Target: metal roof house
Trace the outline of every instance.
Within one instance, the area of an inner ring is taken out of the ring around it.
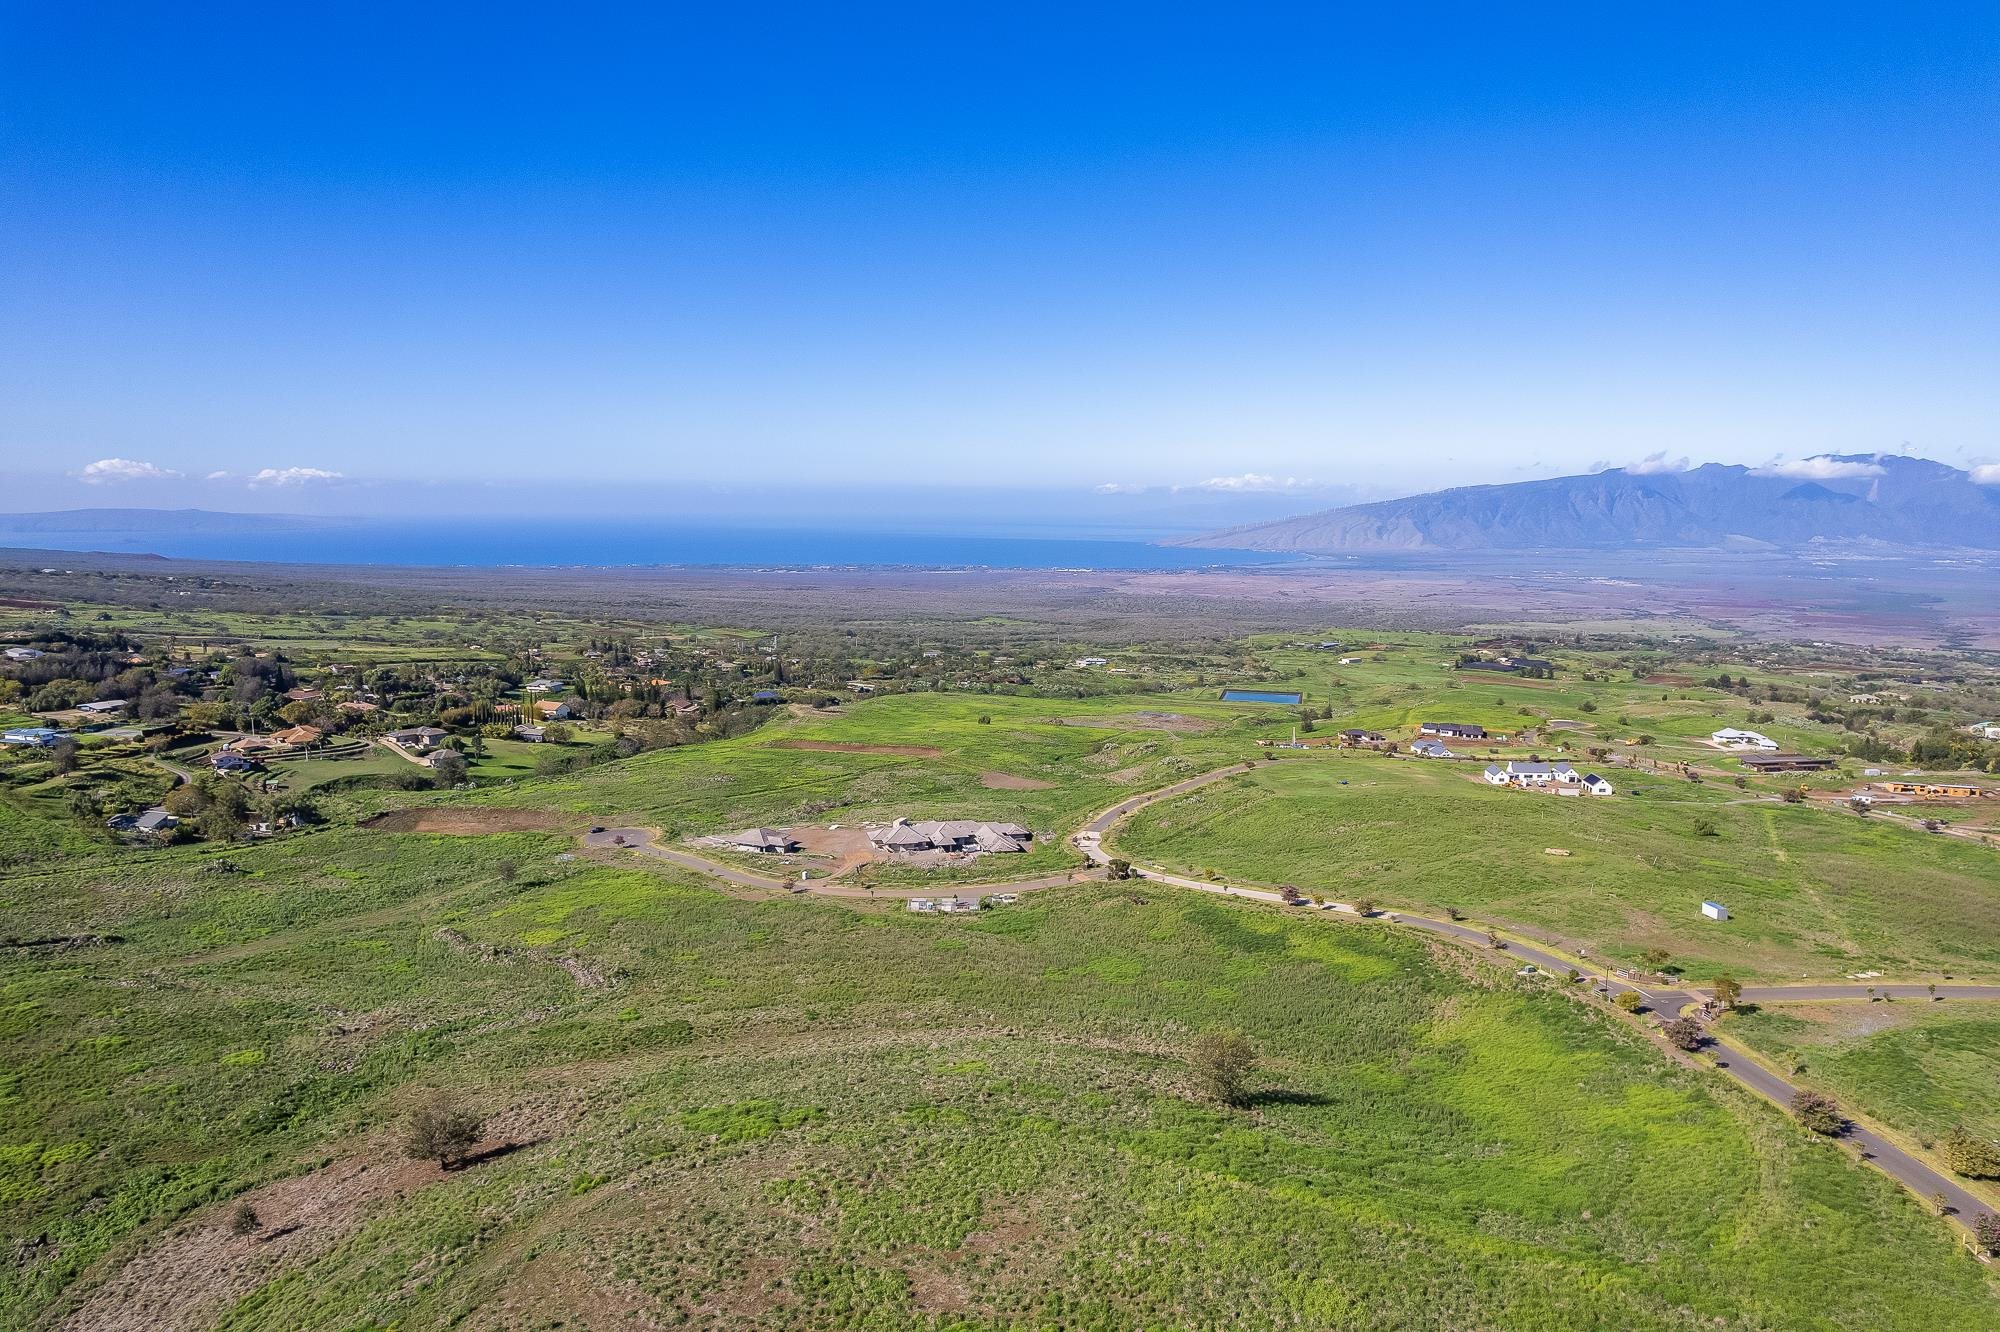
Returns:
[[[1485,739],[1489,735],[1482,725],[1443,722],[1424,722],[1419,727],[1419,734],[1427,736],[1472,739]]]
[[[1496,785],[1533,786],[1547,786],[1553,784],[1569,786],[1582,784],[1583,776],[1568,763],[1558,763],[1509,761],[1505,766],[1489,765],[1482,774],[1488,782]]]
[[[1409,750],[1412,755],[1428,758],[1450,758],[1455,756],[1442,742],[1434,740],[1417,740],[1410,745]]]
[[[64,737],[65,732],[49,727],[34,726],[10,728],[0,735],[0,744],[47,748],[52,747]]]
[[[801,844],[789,835],[777,830],[760,827],[729,835],[724,840],[735,849],[763,854],[777,854],[795,852]]]

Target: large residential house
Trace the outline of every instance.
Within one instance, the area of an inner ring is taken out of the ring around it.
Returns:
[[[1776,742],[1758,732],[1734,728],[1724,728],[1711,734],[1711,741],[1719,746],[1732,749],[1752,749],[1768,751],[1776,751],[1779,747]]]
[[[1597,774],[1581,774],[1569,763],[1555,763],[1510,761],[1503,766],[1490,764],[1483,772],[1484,779],[1493,785],[1540,789],[1555,789],[1564,794],[1611,795],[1614,789],[1611,783]]]
[[[1545,787],[1553,784],[1566,785],[1580,785],[1583,777],[1571,764],[1563,763],[1509,761],[1503,766],[1490,764],[1484,771],[1484,778],[1491,784],[1527,787]]]
[[[566,721],[576,716],[576,711],[568,700],[561,701],[544,699],[535,701],[535,711],[543,721]]]
[[[908,853],[926,851],[1008,853],[1026,851],[1033,835],[1027,828],[1011,823],[990,823],[961,820],[915,823],[908,819],[899,819],[891,823],[867,829],[868,840],[877,850]]]
[[[785,854],[800,850],[801,842],[782,831],[761,827],[726,835],[722,840],[730,846],[738,850],[763,854]]]
[[[10,646],[5,649],[5,656],[11,661],[26,661],[39,659],[45,654],[40,650],[29,647],[19,646]]]
[[[128,707],[128,701],[121,699],[109,699],[80,704],[77,711],[96,716],[111,715],[124,710]]]
[[[1411,743],[1408,750],[1415,757],[1447,759],[1455,756],[1442,742],[1434,740],[1418,740]]]
[[[391,732],[385,737],[389,742],[410,753],[422,753],[435,748],[446,738],[447,732],[437,727],[418,727]]]
[[[257,762],[246,754],[233,749],[221,749],[210,756],[210,764],[213,770],[219,773],[245,774],[258,768]]]
[[[0,744],[38,748],[53,748],[64,736],[65,732],[49,727],[34,726],[10,728],[0,735]]]
[[[1488,739],[1488,732],[1480,725],[1443,722],[1423,722],[1419,728],[1419,734],[1426,736],[1467,739]]]

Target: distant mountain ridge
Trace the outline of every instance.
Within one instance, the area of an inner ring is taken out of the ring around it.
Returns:
[[[1344,507],[1274,522],[1243,526],[1183,541],[1189,546],[1303,553],[1402,550],[1495,550],[1753,546],[1798,547],[1818,540],[2000,549],[2000,485],[1975,484],[1970,473],[1931,460],[1893,455],[1825,455],[1768,469],[1714,463],[1679,472],[1613,471],[1508,484],[1461,487],[1400,499]]]

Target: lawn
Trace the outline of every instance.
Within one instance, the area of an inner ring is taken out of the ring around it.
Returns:
[[[1664,948],[1698,978],[1720,971],[1773,980],[1834,976],[1871,968],[1899,976],[2000,974],[2000,859],[1988,848],[1834,810],[1745,800],[1737,790],[1612,770],[1621,792],[1607,799],[1572,799],[1492,788],[1477,780],[1474,765],[1317,753],[1285,760],[1141,812],[1112,840],[1135,858],[1187,872],[1209,870],[1351,900],[1358,897],[1438,913],[1451,906],[1629,962],[1648,949]],[[1706,897],[1728,905],[1732,920],[1706,922],[1697,909]]]
[[[334,829],[269,844],[151,854],[114,876],[58,868],[0,879],[0,935],[99,931],[117,941],[57,954],[1,957],[0,1207],[0,1324],[134,1315],[138,1298],[186,1300],[190,1324],[247,1329],[686,1323],[717,1327],[1758,1328],[1966,1330],[1992,1326],[1993,1281],[1912,1198],[1709,1074],[1678,1067],[1590,1008],[1389,927],[1308,919],[1150,885],[1066,887],[972,920],[921,918],[816,901],[741,902],[669,872],[572,857],[568,839],[520,834],[461,838]],[[402,1107],[429,1087],[452,1087],[516,1150],[449,1174],[396,1159],[393,1129]],[[1213,1105],[1183,1062],[1193,1032],[1240,1026],[1264,1057],[1245,1109]],[[252,1201],[267,1232],[299,1226],[268,1245],[223,1234],[236,1198]],[[563,960],[609,982],[587,989]]]

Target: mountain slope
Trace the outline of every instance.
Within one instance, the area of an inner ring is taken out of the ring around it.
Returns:
[[[1502,485],[1473,486],[1343,508],[1206,535],[1180,544],[1217,548],[1309,552],[1377,550],[1576,549],[1646,546],[1700,547],[1749,542],[1786,546],[1831,540],[2000,549],[2000,486],[1974,484],[1968,473],[1930,460],[1894,456],[1826,455],[1770,470],[1711,464],[1683,472],[1649,473],[1620,470]]]

